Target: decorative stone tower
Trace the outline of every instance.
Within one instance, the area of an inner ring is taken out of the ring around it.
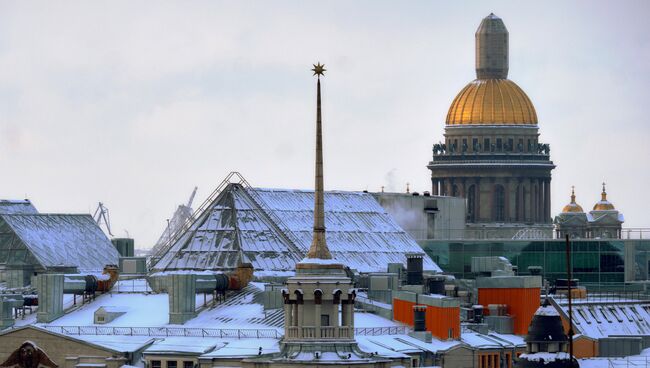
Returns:
[[[551,170],[555,167],[549,156],[550,150],[549,145],[540,143],[536,111],[531,101],[521,88],[508,79],[508,32],[502,20],[493,13],[482,20],[475,35],[476,49],[476,79],[463,88],[453,101],[446,118],[445,141],[433,145],[433,157],[427,168],[431,170],[432,194],[437,195],[462,197],[467,199],[467,237],[511,237],[524,230],[533,229],[550,236],[552,231],[550,190]]]
[[[347,276],[346,267],[340,262],[332,258],[326,242],[324,207],[321,102],[320,78],[326,70],[319,62],[313,69],[314,75],[318,75],[317,90],[317,111],[314,225],[312,243],[306,257],[296,265],[296,274],[288,279],[283,293],[284,301],[285,334],[281,344],[281,353],[243,361],[245,367],[264,367],[274,365],[286,366],[329,365],[330,364],[361,367],[389,367],[394,364],[410,367],[410,359],[388,359],[375,355],[361,352],[354,338],[354,302],[356,295],[352,280]]]
[[[557,238],[562,239],[568,234],[570,238],[575,239],[585,238],[589,237],[588,226],[588,219],[582,207],[576,203],[575,188],[572,187],[571,199],[570,203],[565,206],[560,214],[556,216],[554,222],[556,226],[556,234]]]
[[[601,200],[594,205],[593,209],[589,214],[589,230],[591,238],[602,238],[607,239],[612,238],[617,239],[621,238],[622,225],[624,221],[624,217],[607,198],[607,193],[605,187],[605,182],[602,186]]]

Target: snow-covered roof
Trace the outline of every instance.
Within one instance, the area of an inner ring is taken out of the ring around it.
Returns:
[[[26,199],[22,200],[10,200],[0,199],[0,214],[37,214],[38,212],[36,208],[33,205],[30,200]]]
[[[80,272],[89,271],[99,271],[109,264],[118,264],[119,254],[110,241],[94,221],[90,215],[76,214],[0,214],[0,233],[9,234],[13,232],[22,244],[42,267],[77,267]],[[14,244],[11,249],[20,249],[21,244]],[[10,242],[11,237],[3,239]]]
[[[505,347],[522,347],[526,345],[522,337],[513,335],[499,334],[491,332],[488,334],[483,334],[475,332],[461,332],[461,341],[465,344],[473,348],[480,349],[493,349]]]
[[[144,351],[145,354],[167,354],[171,353],[200,355],[211,351],[216,348],[220,348],[228,344],[222,340],[224,339],[213,338],[193,337],[166,337],[155,342]]]
[[[237,184],[230,184],[198,218],[189,229],[154,266],[154,270],[195,269],[234,269],[240,261],[252,263],[256,271],[267,273],[293,271],[296,263],[303,259],[312,242],[314,191],[301,190],[246,188]],[[418,245],[391,217],[369,193],[334,191],[327,191],[325,195],[325,212],[328,245],[334,258],[361,272],[385,271],[388,263],[406,263],[405,253],[423,253],[425,270],[441,271],[439,267],[426,255]]]
[[[597,339],[609,336],[629,336],[650,335],[650,302],[632,301],[626,301],[618,302],[610,300],[601,302],[594,302],[592,298],[592,301],[583,301],[577,300],[573,307],[573,317],[574,325],[578,332],[590,338]],[[568,305],[565,303],[559,304],[561,310],[561,314],[565,319],[568,315]]]

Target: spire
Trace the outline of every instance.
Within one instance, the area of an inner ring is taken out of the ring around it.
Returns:
[[[602,184],[602,186],[601,201],[607,201],[607,195],[605,185],[606,185],[604,181]]]
[[[509,34],[502,20],[492,13],[483,19],[478,28],[475,35],[476,49],[476,71],[478,79],[506,79],[508,74],[508,52]]]
[[[575,187],[573,186],[572,185],[571,202],[569,203],[574,204],[576,204],[575,199],[576,198],[575,193],[575,189],[574,191]]]
[[[326,241],[325,232],[323,169],[322,134],[321,103],[321,99],[320,76],[324,75],[325,70],[323,65],[317,63],[312,70],[317,77],[317,97],[316,138],[316,156],[315,179],[315,190],[314,195],[315,199],[314,210],[314,219],[313,238],[311,246],[307,254],[307,258],[328,259],[333,259],[327,246]]]

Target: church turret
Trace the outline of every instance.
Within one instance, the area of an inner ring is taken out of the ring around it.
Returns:
[[[565,206],[560,214],[555,217],[554,221],[556,228],[556,232],[557,238],[564,238],[567,234],[573,239],[586,238],[589,236],[588,229],[588,218],[583,209],[576,201],[575,188],[572,186],[570,203]]]
[[[605,183],[602,184],[601,200],[594,205],[593,210],[589,212],[589,227],[591,238],[621,238],[622,226],[624,221],[624,217],[607,198]]]

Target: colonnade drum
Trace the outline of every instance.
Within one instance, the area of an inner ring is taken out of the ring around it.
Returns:
[[[354,292],[343,294],[342,290],[336,290],[332,296],[324,298],[323,290],[316,289],[312,295],[306,296],[297,290],[291,295],[287,292],[283,293],[284,299],[285,335],[286,339],[335,339],[342,340],[354,338],[354,302],[356,294]],[[339,305],[341,312],[339,316]]]
[[[493,222],[502,223],[528,223],[551,224],[551,195],[550,174],[545,177],[537,177],[517,176],[513,177],[499,176],[487,176],[497,174],[492,172],[468,177],[463,176],[440,178],[432,178],[433,195],[460,197],[467,199],[466,218],[469,223]]]

